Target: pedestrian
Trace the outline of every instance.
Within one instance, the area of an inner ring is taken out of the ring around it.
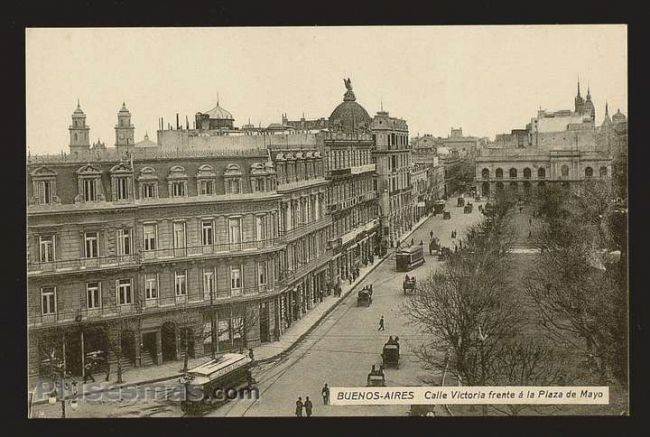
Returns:
[[[463,243],[461,242],[463,241],[459,241],[459,249],[462,250]]]
[[[381,317],[379,321],[379,326],[378,331],[383,331],[385,330],[384,323],[384,317],[382,314]]]
[[[413,246],[414,244],[414,240],[412,237],[410,245]]]
[[[433,231],[430,231],[430,236],[433,240],[433,235],[434,235]]]
[[[529,226],[532,225],[532,220],[533,219],[529,218]]]
[[[111,367],[110,363],[107,359],[106,362],[106,374],[105,381],[108,382],[110,378],[110,375]]]
[[[528,237],[531,238],[532,236],[532,230],[529,229],[529,233]]]
[[[302,417],[302,415],[303,403],[301,398],[300,396],[296,402],[295,415],[298,417]]]
[[[307,417],[311,417],[312,413],[313,404],[312,403],[308,396],[307,396],[304,404],[306,415]]]
[[[521,205],[519,208],[519,212],[522,213],[523,208]]]
[[[84,385],[86,383],[88,379],[91,379],[94,384],[95,380],[95,379],[93,375],[92,376],[92,371],[94,367],[94,362],[90,361],[85,364],[84,369],[84,376],[83,381]]]
[[[326,382],[322,390],[323,404],[328,406],[329,402],[330,391],[327,383]]]
[[[424,245],[423,244],[423,240],[420,241],[420,246]]]
[[[254,362],[254,352],[252,348],[249,348],[249,356],[252,362],[253,360]]]
[[[352,275],[351,274],[348,278],[350,286],[351,284],[352,286],[353,280]]]
[[[457,253],[458,251],[458,247],[455,243],[454,248],[454,252]]]

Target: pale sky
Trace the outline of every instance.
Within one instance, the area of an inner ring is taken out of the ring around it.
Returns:
[[[342,100],[345,89],[342,78],[350,77],[358,101],[373,116],[383,103],[384,109],[408,122],[411,136],[427,133],[447,137],[451,127],[462,127],[464,134],[490,137],[524,127],[540,106],[549,110],[572,109],[578,75],[583,97],[590,85],[599,125],[608,100],[610,116],[619,108],[627,115],[627,30],[625,25],[562,25],[554,26],[427,26],[325,27],[26,29],[26,91],[27,145],[32,154],[68,152],[68,128],[78,98],[87,117],[92,142],[99,138],[109,146],[114,145],[117,113],[124,101],[132,114],[136,141],[142,140],[146,131],[154,142],[159,118],[174,125],[176,112],[184,124],[186,114],[192,123],[195,113],[215,107],[218,92],[221,106],[234,115],[236,125],[280,122],[283,111],[290,119],[327,117]]]

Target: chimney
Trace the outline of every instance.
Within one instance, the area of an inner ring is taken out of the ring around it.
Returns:
[[[180,114],[176,113],[176,128],[177,130],[180,129],[179,120],[179,115]]]

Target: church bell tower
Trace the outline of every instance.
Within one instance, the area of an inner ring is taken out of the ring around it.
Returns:
[[[118,114],[118,121],[115,127],[116,140],[115,145],[118,149],[127,147],[131,147],[135,145],[134,136],[134,127],[131,123],[131,115],[130,111],[126,107],[124,102]]]
[[[86,116],[80,107],[79,100],[77,106],[72,115],[72,123],[69,127],[70,139],[69,147],[71,152],[73,153],[81,151],[86,151],[90,149],[89,132],[90,128],[86,124]]]

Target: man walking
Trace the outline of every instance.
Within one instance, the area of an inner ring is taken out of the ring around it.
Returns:
[[[300,396],[296,402],[295,415],[298,417],[302,417],[302,415],[303,403],[301,398]]]
[[[95,379],[92,373],[94,367],[94,363],[90,360],[85,364],[84,369],[84,376],[83,381],[84,385],[88,380],[89,379],[91,379],[94,384],[95,380]]]
[[[380,319],[378,331],[383,331],[385,330],[384,323],[384,317],[382,314]]]
[[[326,382],[322,390],[323,404],[328,406],[329,402],[330,391],[328,386]]]
[[[311,417],[312,413],[312,410],[313,406],[311,401],[309,398],[309,396],[307,396],[304,404],[306,415],[307,417]]]

